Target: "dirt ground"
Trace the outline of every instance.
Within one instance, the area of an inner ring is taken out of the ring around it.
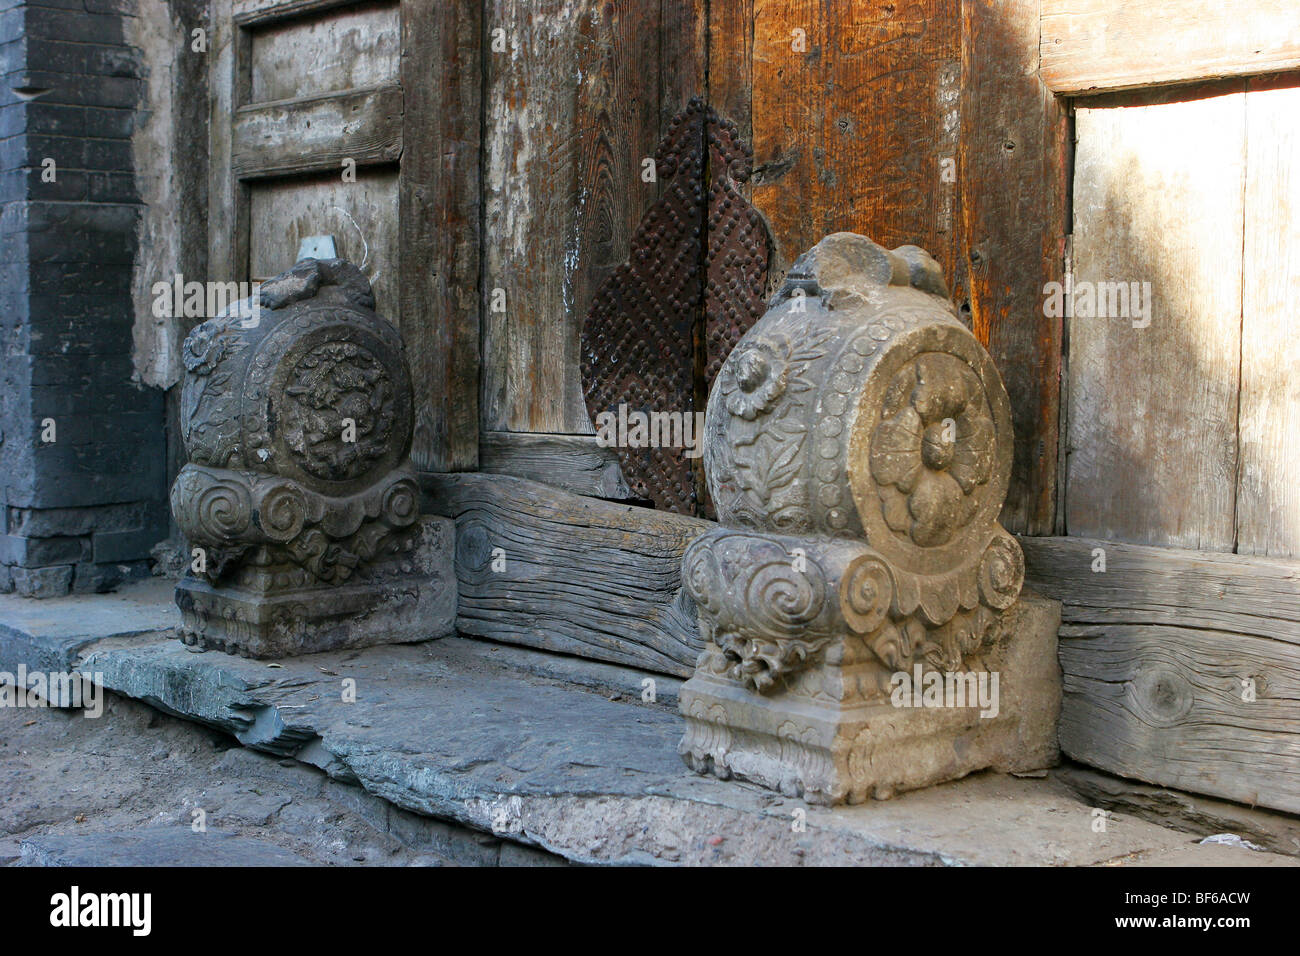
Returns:
[[[226,735],[166,715],[128,699],[107,693],[102,717],[86,719],[81,712],[41,707],[0,707],[0,866],[22,861],[22,842],[61,836],[55,843],[94,854],[101,835],[139,832],[143,841],[161,828],[177,827],[189,834],[200,820],[209,832],[239,835],[238,845],[254,864],[261,855],[245,841],[291,852],[309,863],[332,865],[447,865],[451,859],[426,848],[414,849],[389,831],[383,804],[308,767],[248,750]]]

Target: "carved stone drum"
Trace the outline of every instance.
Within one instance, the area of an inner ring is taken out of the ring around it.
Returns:
[[[861,236],[835,233],[797,260],[764,316],[729,355],[711,391],[705,429],[704,465],[721,527],[694,541],[683,558],[683,583],[697,606],[706,647],[681,699],[688,726],[681,753],[694,769],[741,776],[824,804],[859,800],[947,779],[987,766],[1042,766],[1055,758],[1054,709],[1060,703],[1050,602],[1019,601],[1024,571],[1021,547],[997,522],[1011,474],[1012,436],[1008,398],[992,361],[974,336],[955,318],[938,265],[916,246],[887,251]],[[978,714],[991,708],[899,706],[897,689],[936,676],[999,694],[998,716]],[[1009,688],[1007,667],[1025,664],[1011,646],[1034,660]],[[1042,701],[1027,701],[1022,692],[1043,681],[1047,689]]]
[[[177,477],[171,492],[173,516],[194,548],[191,572],[176,591],[184,622],[182,638],[190,643],[264,657],[367,644],[419,640],[449,633],[455,608],[450,522],[420,514],[419,489],[409,462],[413,415],[412,387],[398,330],[375,313],[370,284],[356,268],[342,260],[304,260],[288,272],[262,285],[258,300],[247,300],[197,327],[186,340],[181,431],[189,461]]]

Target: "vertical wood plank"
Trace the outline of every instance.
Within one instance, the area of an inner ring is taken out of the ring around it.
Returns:
[[[1237,550],[1245,555],[1300,556],[1300,325],[1294,316],[1300,299],[1300,90],[1293,75],[1284,82],[1249,80],[1246,96],[1247,143],[1241,381],[1239,482],[1237,493]]]
[[[474,469],[478,462],[480,185],[479,181],[482,12],[479,0],[449,0],[435,4],[402,0],[401,74],[405,111],[399,181],[399,228],[400,322],[417,396],[412,458],[418,469],[441,472]]]
[[[209,279],[223,281],[236,281],[245,277],[236,274],[234,266],[235,184],[231,171],[231,139],[233,110],[235,46],[234,36],[237,31],[231,19],[231,0],[212,0],[211,10],[209,147],[210,151],[209,182],[208,257]]]
[[[578,352],[582,322],[601,277],[625,257],[632,230],[655,195],[655,185],[641,182],[641,159],[652,155],[660,128],[660,0],[637,0],[616,4],[593,0],[530,2],[523,0],[487,0],[485,55],[484,306],[482,420],[484,429],[557,433],[592,433],[582,396]],[[492,291],[505,290],[505,312],[492,312]],[[504,30],[505,52],[492,52],[494,29]]]
[[[754,49],[755,0],[735,0],[727,3],[710,3],[708,9],[707,40],[707,100],[720,116],[736,123],[742,139],[753,145],[752,99],[754,75]],[[752,196],[752,181],[743,185],[747,199]]]
[[[1150,325],[1141,329],[1128,317],[1092,318],[1078,314],[1068,320],[1070,345],[1067,523],[1071,535],[1192,549],[1233,550],[1242,284],[1243,196],[1245,153],[1245,97],[1242,83],[1205,91],[1168,91],[1115,98],[1078,108],[1073,240],[1076,305],[1084,283],[1150,282]]]
[[[1067,193],[1066,165],[1068,122],[1065,108],[1037,77],[1039,0],[962,0],[961,139],[959,162],[961,251],[950,274],[956,303],[997,364],[1011,401],[1015,446],[1011,481],[1001,521],[1012,531],[1039,535],[1053,532],[1057,478],[1062,321],[1043,315],[1043,289],[1047,283],[1063,281]]]
[[[929,250],[951,276],[955,246],[951,230],[940,231],[940,160],[953,156],[957,131],[950,115],[959,58],[958,20],[950,0],[919,0],[904,4],[827,4],[818,0],[765,0],[754,5],[752,132],[755,157],[752,202],[769,219],[779,251],[775,280],[794,258],[828,233],[847,230],[861,233],[888,247],[911,242]],[[806,49],[798,50],[800,29]]]

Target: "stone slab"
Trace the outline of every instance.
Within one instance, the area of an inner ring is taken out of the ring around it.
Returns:
[[[167,866],[306,866],[310,862],[284,848],[260,841],[212,830],[200,833],[182,827],[170,826],[123,832],[105,832],[64,835],[44,835],[21,841],[21,866],[65,866],[88,867],[132,866],[156,867]]]
[[[672,693],[642,701],[643,671],[610,666],[583,684],[548,669],[546,653],[455,638],[418,645],[386,646],[308,656],[271,663],[188,649],[164,631],[132,632],[124,620],[103,640],[90,639],[81,625],[47,623],[41,640],[14,641],[10,605],[0,599],[0,670],[10,670],[39,648],[50,659],[62,654],[116,692],[232,734],[247,746],[318,767],[407,811],[447,820],[579,862],[611,864],[948,865],[1132,865],[1152,858],[1187,866],[1228,860],[1245,864],[1297,863],[1294,859],[1240,848],[1196,845],[1197,837],[1115,812],[1097,833],[1093,809],[1052,780],[981,774],[886,801],[828,810],[743,783],[724,782],[690,773],[675,752],[683,727]],[[96,600],[125,602],[121,595],[82,597],[68,612]],[[356,702],[344,701],[343,680],[355,680]],[[89,606],[84,613],[104,622],[114,616]],[[562,658],[571,672],[586,663]]]

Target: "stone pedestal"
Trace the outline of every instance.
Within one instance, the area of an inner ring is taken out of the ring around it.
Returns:
[[[181,429],[189,459],[171,488],[172,510],[179,527],[194,548],[191,572],[176,588],[184,642],[254,657],[275,657],[383,643],[407,643],[451,634],[455,621],[454,522],[419,513],[420,492],[409,462],[413,415],[412,388],[398,331],[374,312],[370,284],[356,268],[341,260],[303,260],[288,272],[262,285],[258,301],[246,301],[196,328],[186,341]]]
[[[1025,569],[1019,543],[996,523],[1009,481],[1012,439],[1008,399],[988,354],[953,314],[937,264],[915,246],[886,251],[860,236],[836,233],[797,260],[763,319],[740,341],[723,366],[709,400],[703,451],[709,487],[722,526],[694,541],[683,558],[683,585],[696,604],[706,646],[680,698],[688,728],[679,750],[693,770],[743,778],[821,804],[855,802],[960,777],[977,769],[1029,770],[1054,763],[1061,682],[1055,652],[1060,605],[1020,594]]]
[[[701,669],[682,687],[680,708],[686,719],[686,732],[679,748],[688,765],[698,772],[747,780],[815,804],[857,803],[955,779],[985,768],[1018,773],[1052,766],[1058,759],[1056,728],[1062,695],[1057,651],[1060,605],[1037,595],[1025,594],[1006,615],[1007,635],[945,685],[943,672],[915,665],[907,681],[879,693],[874,685],[859,690],[856,674],[873,668],[843,664],[852,654],[852,640],[841,639],[827,649],[827,664],[805,672],[775,693],[759,695],[725,674]],[[980,677],[992,692],[980,699]]]

